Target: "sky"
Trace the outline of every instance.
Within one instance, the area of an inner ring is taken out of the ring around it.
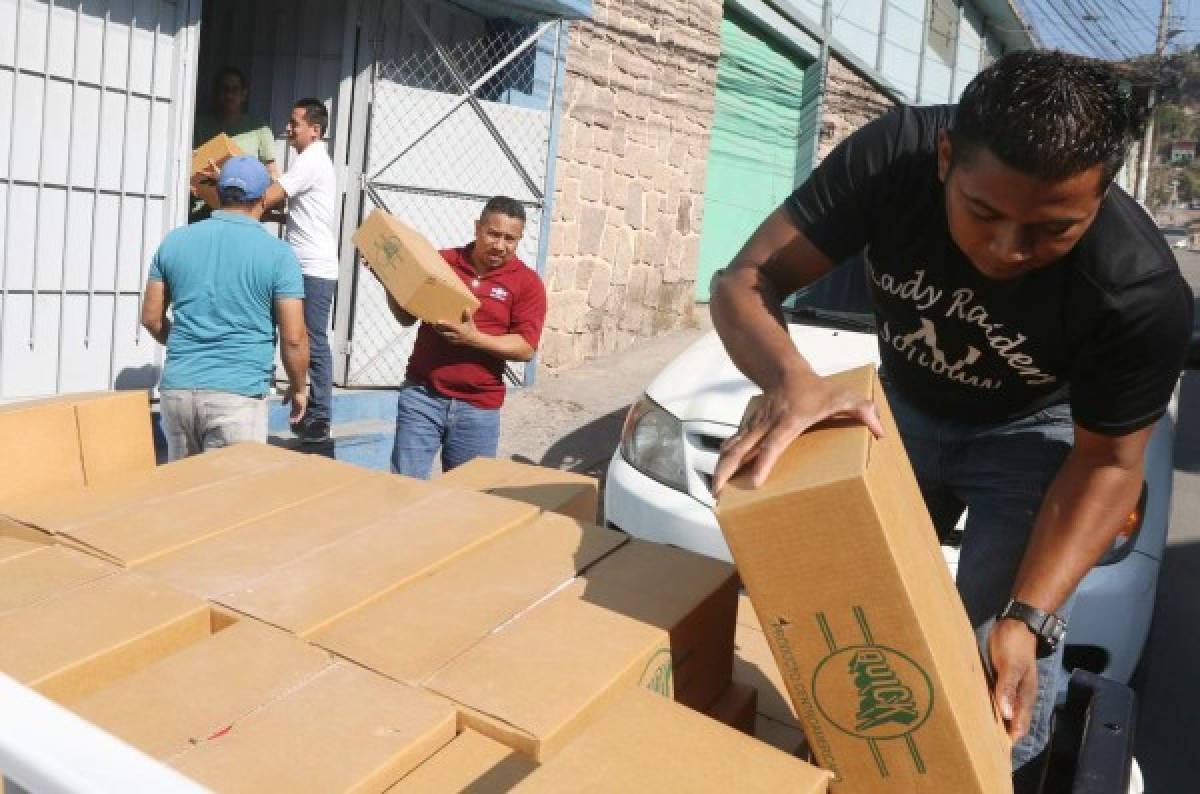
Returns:
[[[1162,5],[1161,0],[1017,0],[1017,4],[1035,29],[1044,46],[1109,59],[1122,59],[1126,57],[1153,53]],[[1188,50],[1200,42],[1200,0],[1172,0],[1170,28],[1181,31],[1171,38],[1167,51]]]

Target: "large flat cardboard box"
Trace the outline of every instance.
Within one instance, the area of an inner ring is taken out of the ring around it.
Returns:
[[[387,790],[387,794],[498,794],[509,791],[536,768],[536,764],[510,748],[468,728],[398,783]]]
[[[388,521],[431,492],[433,487],[422,481],[384,474],[379,474],[352,481],[321,495],[315,503],[300,502],[144,563],[139,570],[187,592],[210,599],[244,588],[251,582],[369,527]]]
[[[8,539],[0,537],[0,553],[9,552],[0,562],[0,613],[30,605],[42,600],[57,596],[73,588],[116,573],[118,569],[107,563],[79,552],[53,545],[36,545],[17,540],[5,543]]]
[[[319,457],[294,454],[279,466],[273,460],[256,471],[246,471],[237,476],[193,485],[189,482],[181,491],[162,486],[151,496],[138,496],[110,509],[71,522],[50,527],[59,541],[126,567],[135,567],[293,505],[318,501],[323,495],[352,482],[374,475],[360,468]]]
[[[435,482],[440,485],[449,485],[483,491],[502,497],[528,502],[546,510],[559,513],[589,523],[595,522],[598,514],[598,484],[595,478],[567,471],[504,459],[480,457],[441,475]]]
[[[143,391],[89,393],[11,403],[0,406],[0,449],[19,450],[21,454],[9,454],[0,459],[0,513],[7,513],[11,505],[31,495],[57,495],[60,491],[121,478],[134,472],[152,469],[155,463],[148,395]]]
[[[464,313],[473,314],[479,307],[479,301],[437,251],[423,236],[393,216],[380,209],[375,209],[354,234],[352,239],[370,269],[374,272],[393,299],[410,314],[426,322],[461,322]]]
[[[700,704],[708,705],[728,682],[728,660],[725,680],[705,669],[710,647],[724,645],[728,653],[731,643],[717,629],[727,623],[731,635],[736,603],[733,592],[724,600],[720,596],[733,576],[729,565],[674,549],[631,541],[593,566],[581,577],[497,629],[426,680],[425,687],[459,704],[464,724],[539,761],[551,757],[627,687],[644,687],[670,698],[677,694],[677,673],[696,669],[686,693],[699,699],[702,692],[712,691]],[[677,552],[696,561],[668,557],[658,551]]]
[[[447,564],[473,548],[534,518],[538,511],[530,505],[474,492],[438,489],[385,519],[278,568],[234,591],[220,595],[214,600],[225,606],[306,637],[330,623]]]
[[[207,168],[211,162],[220,169],[228,158],[244,154],[239,146],[225,133],[219,133],[193,151],[191,165],[191,174],[194,176]],[[219,196],[215,184],[202,184],[197,187],[197,192],[201,199],[212,208],[216,209],[220,207]]]
[[[640,792],[688,792],[693,794],[738,792],[742,794],[790,792],[797,794],[821,794],[828,791],[830,773],[809,765],[693,711],[648,692],[628,689],[588,728],[556,756],[511,789],[516,794],[559,794],[563,792],[616,794]]]
[[[49,698],[65,704],[82,697],[169,654],[208,636],[212,629],[211,609],[203,601],[167,588],[160,583],[128,572],[118,572],[47,595],[0,614],[0,670]]]
[[[253,620],[228,618],[228,624],[212,634],[69,705],[74,712],[155,758],[165,760],[225,730],[265,704],[279,699],[301,686],[334,663],[329,654],[279,630]]]
[[[996,792],[1010,789],[1009,747],[992,705],[974,636],[948,570],[894,422],[872,367],[834,375],[834,383],[877,404],[886,433],[876,440],[863,424],[846,421],[826,422],[799,437],[783,455],[765,484],[756,490],[737,478],[722,493],[715,512],[818,762],[835,773],[837,794],[886,790]]]
[[[287,695],[267,703],[169,761],[173,767],[218,792],[239,792],[335,794],[339,792],[379,792],[394,784],[454,738],[457,718],[451,705],[421,690],[388,680],[351,664],[339,663],[330,666]]]
[[[579,522],[553,514],[544,514],[483,544],[443,568],[337,620],[311,635],[310,640],[344,657],[402,682],[421,683],[496,629],[575,578],[577,574],[627,541],[626,534]]]

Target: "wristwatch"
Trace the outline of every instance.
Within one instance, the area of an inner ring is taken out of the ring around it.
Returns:
[[[1065,635],[1067,628],[1066,622],[1056,614],[1046,612],[1015,599],[1011,599],[997,617],[1000,619],[1012,619],[1020,621],[1025,624],[1038,640],[1038,656],[1043,657],[1053,653]]]

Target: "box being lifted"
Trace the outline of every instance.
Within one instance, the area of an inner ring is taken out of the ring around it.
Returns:
[[[375,209],[353,235],[354,243],[361,253],[367,265],[378,278],[392,298],[408,313],[426,322],[461,322],[464,313],[473,314],[479,307],[479,301],[437,251],[423,236],[383,210]]]

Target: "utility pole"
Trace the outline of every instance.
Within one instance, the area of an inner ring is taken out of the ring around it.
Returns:
[[[1155,90],[1152,86],[1148,93],[1148,100],[1150,111],[1141,148],[1141,158],[1135,198],[1145,206],[1147,198],[1150,162],[1154,155],[1153,146],[1155,123]],[[1161,60],[1164,54],[1169,35],[1170,0],[1162,0],[1160,17],[1155,52],[1156,57],[1161,65]]]

